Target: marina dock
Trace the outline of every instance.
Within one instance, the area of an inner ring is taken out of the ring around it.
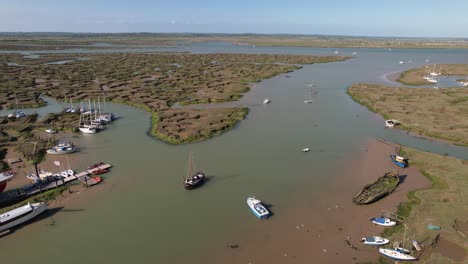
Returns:
[[[93,177],[92,174],[99,170],[103,170],[111,168],[113,166],[110,164],[102,164],[97,167],[80,172],[68,177],[64,177],[61,179],[57,179],[53,181],[30,185],[22,189],[19,189],[17,193],[12,194],[7,200],[14,199],[20,199],[23,197],[28,197],[44,191],[60,187],[70,182],[77,180],[81,181],[85,186],[89,187],[97,184],[102,180],[98,177]]]

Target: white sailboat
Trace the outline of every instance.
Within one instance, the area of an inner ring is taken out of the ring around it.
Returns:
[[[395,260],[408,261],[412,261],[417,260],[417,258],[407,254],[399,251],[395,249],[391,249],[379,248],[379,252],[383,255],[387,257],[391,258]]]
[[[435,63],[432,71],[431,73],[430,71],[430,75],[433,76],[438,76],[442,73],[439,73],[435,72],[436,66],[436,65]]]
[[[12,210],[0,215],[0,232],[4,231],[16,226],[36,217],[47,209],[47,205],[43,202],[28,204],[18,208]]]

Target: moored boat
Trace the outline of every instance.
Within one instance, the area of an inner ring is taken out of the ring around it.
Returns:
[[[55,146],[49,149],[47,149],[47,154],[57,155],[62,154],[67,154],[72,153],[76,151],[76,147],[72,145],[73,146],[65,146],[59,147],[61,146]]]
[[[383,255],[387,257],[391,258],[395,260],[408,261],[412,261],[417,260],[417,258],[399,251],[397,250],[391,249],[379,248],[379,252]]]
[[[44,202],[40,202],[38,203],[28,204],[12,210],[0,215],[0,232],[7,230],[13,227],[23,223],[37,216],[46,210],[48,208]]]
[[[102,162],[98,162],[98,163],[88,166],[88,169],[92,169],[97,168],[103,165],[104,165],[106,164]]]
[[[404,158],[404,157],[393,154],[389,156],[390,157],[393,163],[402,168],[406,168],[408,165],[408,159]]]
[[[392,128],[399,124],[399,121],[394,119],[390,119],[385,121],[385,126],[388,127]]]
[[[395,190],[399,183],[400,179],[399,175],[397,171],[392,171],[386,173],[375,181],[375,182],[367,185],[358,193],[353,197],[353,201],[358,204],[369,204],[377,201],[383,198]]]
[[[272,101],[268,98],[265,98],[263,102],[263,104],[267,104],[271,102]]]
[[[204,181],[205,177],[205,176],[204,172],[199,171],[195,173],[193,173],[192,164],[192,154],[190,151],[189,157],[189,161],[187,175],[185,179],[184,180],[184,188],[187,189],[193,189],[202,185]]]
[[[365,237],[361,239],[361,243],[365,245],[378,246],[388,244],[390,241],[388,239],[377,236],[372,236],[368,237]]]
[[[109,169],[92,169],[94,170],[90,170],[89,172],[94,175],[97,175],[106,173],[110,171]]]
[[[249,196],[246,201],[250,209],[254,214],[257,217],[261,219],[268,218],[270,214],[270,213],[267,209],[262,203],[261,201],[253,196]]]
[[[308,152],[311,150],[309,148],[306,148],[302,149],[302,152]]]
[[[370,221],[375,224],[383,226],[388,226],[386,227],[394,226],[398,223],[397,222],[385,217],[381,217],[379,218],[370,218]]]

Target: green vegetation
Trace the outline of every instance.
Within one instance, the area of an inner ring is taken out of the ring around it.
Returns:
[[[427,85],[431,83],[422,78],[430,72],[434,71],[433,64],[430,65],[427,65],[423,67],[411,69],[406,71],[402,72],[397,80],[399,82],[406,85]],[[468,75],[468,64],[437,64],[435,68],[435,72],[439,73],[445,76],[449,76]]]
[[[442,227],[440,233],[443,238],[453,243],[455,247],[459,247],[468,250],[468,245],[466,242],[466,238],[461,235],[460,231],[466,235],[468,230],[458,230],[455,226],[456,221],[466,221],[466,204],[468,204],[468,180],[465,175],[468,175],[468,161],[430,153],[404,147],[404,150],[412,165],[420,168],[422,172],[432,183],[432,187],[428,189],[413,191],[408,194],[408,201],[404,202],[399,205],[397,214],[406,217],[405,224],[407,228],[406,233],[407,238],[415,238],[420,241],[425,241],[424,245],[427,247],[429,243],[433,240],[438,233],[431,230],[427,229],[427,225],[436,225]],[[401,241],[403,237],[404,228],[402,224],[394,228],[385,229],[382,235],[393,240]],[[440,255],[436,254],[431,254],[425,257],[419,262],[424,263],[451,263],[453,262],[441,261]]]
[[[19,203],[9,206],[4,207],[0,208],[0,214],[1,214],[14,209],[20,207],[29,203],[45,202],[53,200],[63,193],[62,192],[67,189],[67,187],[63,186],[43,192],[30,197],[27,199]]]
[[[391,87],[373,84],[354,84],[348,90],[348,94],[357,102],[365,106],[370,110],[380,114],[386,119],[396,119],[401,123],[400,128],[407,130],[413,133],[427,137],[441,139],[459,145],[468,146],[468,99],[468,89],[462,88],[429,89],[425,88],[411,88]]]
[[[299,69],[305,64],[347,60],[350,57],[332,56],[321,57],[317,56],[269,54],[186,54],[182,53],[166,54],[112,53],[114,54],[86,54],[86,60],[80,60],[80,54],[44,54],[38,59],[27,59],[18,54],[1,54],[2,61],[14,62],[19,66],[11,66],[0,64],[0,87],[0,107],[8,108],[15,104],[15,93],[22,103],[32,101],[41,93],[60,100],[72,100],[76,102],[105,95],[108,100],[142,107],[152,114],[152,135],[170,143],[177,144],[198,141],[218,135],[231,128],[246,116],[245,111],[240,108],[208,108],[204,109],[172,108],[176,103],[180,105],[227,102],[239,100],[249,89],[249,83],[273,77],[279,74]],[[42,125],[58,122],[63,128],[69,124],[78,124],[78,115],[50,116]],[[62,65],[46,64],[58,60],[71,62]]]

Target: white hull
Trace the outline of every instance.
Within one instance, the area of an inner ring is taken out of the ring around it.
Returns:
[[[375,236],[371,236],[373,237],[366,237],[361,239],[361,242],[365,245],[375,246],[379,246],[387,244],[390,242],[389,240],[381,237]]]
[[[372,223],[379,225],[388,227],[395,226],[397,223],[388,218],[373,218],[371,219]]]
[[[29,220],[34,218],[46,210],[48,208],[44,202],[39,202],[41,203],[28,204],[0,215],[0,232],[4,231],[21,224]]]
[[[80,127],[79,129],[82,133],[89,134],[95,134],[96,132],[97,131],[93,128],[85,127]]]
[[[251,210],[257,217],[261,219],[266,218],[271,214],[269,212],[264,205],[262,205],[261,201],[257,199],[254,197],[248,197],[247,199],[247,203]]]
[[[72,153],[76,151],[76,148],[72,147],[68,147],[70,148],[60,149],[56,149],[52,148],[47,150],[47,154],[55,155],[66,154]]]
[[[396,250],[380,248],[379,251],[382,255],[386,256],[395,260],[410,261],[411,261],[418,259],[414,257],[404,253],[402,253]]]

